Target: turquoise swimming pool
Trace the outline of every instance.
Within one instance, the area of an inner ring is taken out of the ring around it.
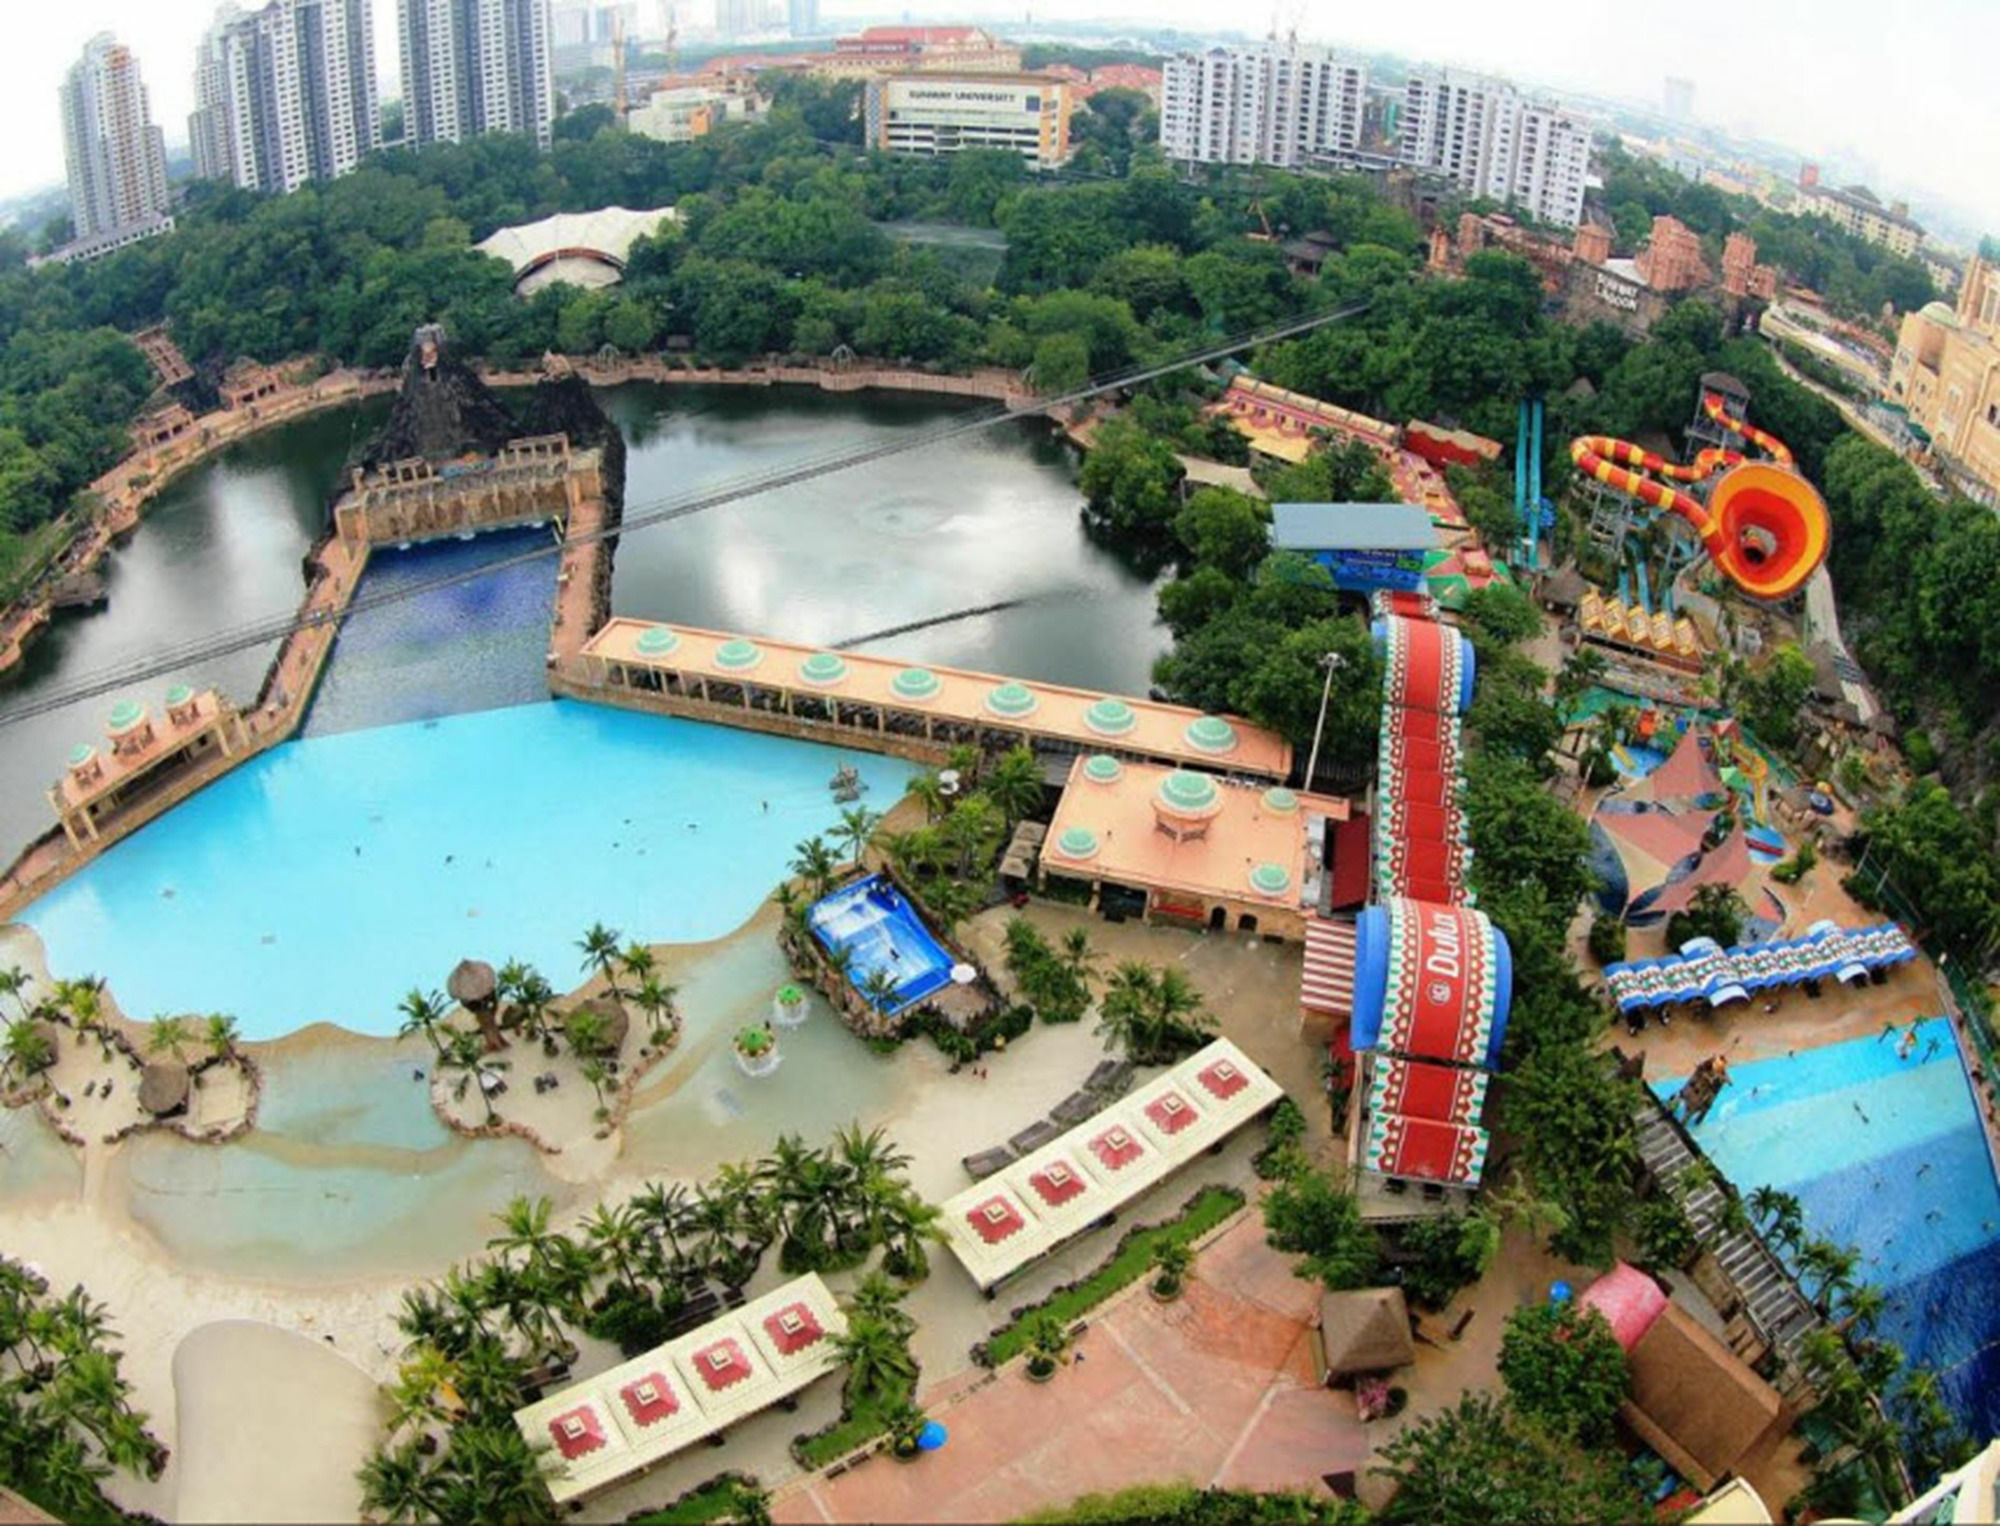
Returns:
[[[370,1035],[396,1032],[399,999],[412,987],[438,988],[460,957],[528,960],[561,989],[579,976],[578,934],[598,920],[653,942],[708,941],[739,927],[785,874],[795,844],[838,821],[828,782],[839,765],[857,768],[877,809],[898,799],[913,768],[896,760],[741,731],[569,702],[547,701],[303,737],[254,760],[110,851],[28,908],[22,917],[42,937],[53,972],[103,976],[128,1015],[229,1011],[249,1038],[274,1038],[320,1020]]]
[[[1887,1294],[1879,1332],[1937,1371],[1944,1394],[1973,1436],[1986,1436],[2000,1428],[2000,1193],[1977,1106],[1947,1019],[1921,1021],[1907,1057],[1896,1032],[1800,1051],[1796,1054],[1732,1066],[1732,1082],[1693,1134],[1722,1173],[1745,1193],[1764,1184],[1798,1196],[1809,1233],[1858,1248],[1861,1277]],[[1656,1084],[1663,1098],[1679,1092],[1682,1079]]]

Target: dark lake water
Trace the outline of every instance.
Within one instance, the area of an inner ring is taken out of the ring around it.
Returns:
[[[995,602],[1023,600],[1017,607],[897,636],[863,648],[1079,686],[1142,694],[1166,633],[1156,624],[1150,580],[1084,537],[1065,452],[1037,428],[1012,424],[625,535],[617,555],[616,612],[829,644]],[[160,652],[291,612],[303,591],[301,565],[351,442],[377,428],[388,404],[382,399],[275,430],[194,469],[160,497],[129,541],[105,560],[110,602],[98,611],[61,616],[0,683],[0,709],[144,662]],[[627,514],[700,490],[938,425],[964,404],[884,395],[829,396],[808,390],[684,389],[632,384],[602,394],[629,443]],[[548,585],[540,567],[461,587],[417,621],[383,611],[345,632],[309,727],[315,732],[382,724],[438,710],[520,702],[542,693],[540,615]],[[217,686],[243,703],[253,698],[272,651],[262,645],[0,725],[0,855],[10,855],[54,821],[45,793],[75,742],[100,739],[108,710],[127,695],[154,703],[174,679]],[[384,555],[369,572],[370,591],[522,549],[518,539]]]

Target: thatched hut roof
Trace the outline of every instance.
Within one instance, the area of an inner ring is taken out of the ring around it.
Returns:
[[[1732,1469],[1778,1419],[1781,1397],[1729,1348],[1675,1304],[1670,1303],[1633,1346],[1628,1357],[1629,1392],[1620,1412],[1632,1429],[1674,1467],[1706,1489]]]
[[[577,1012],[591,1012],[601,1017],[604,1023],[606,1052],[615,1055],[621,1052],[630,1028],[630,1019],[622,1003],[607,996],[593,996],[578,1003],[573,1010]]]
[[[147,1063],[143,1068],[139,1084],[139,1101],[143,1110],[154,1117],[161,1117],[177,1111],[185,1105],[190,1090],[190,1074],[186,1064],[174,1059],[158,1059]]]
[[[491,1004],[497,995],[497,981],[493,968],[483,961],[464,959],[452,971],[447,982],[447,992],[452,1000],[470,1009],[474,1009]]]
[[[1550,574],[1542,583],[1540,597],[1544,603],[1552,608],[1573,612],[1578,608],[1589,585],[1580,572],[1572,565],[1567,565]]]
[[[1401,1289],[1392,1287],[1325,1293],[1320,1302],[1319,1327],[1327,1378],[1356,1373],[1383,1371],[1411,1364],[1415,1356],[1406,1302]]]

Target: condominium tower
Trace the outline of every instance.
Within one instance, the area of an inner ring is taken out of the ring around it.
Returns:
[[[1167,158],[1180,161],[1299,166],[1312,156],[1351,152],[1360,145],[1366,86],[1366,68],[1325,48],[1269,43],[1178,54],[1164,64],[1160,138]]]
[[[529,134],[545,150],[551,142],[554,107],[552,72],[553,34],[549,0],[397,0],[406,140],[417,146],[497,132]]]
[[[1545,221],[1572,228],[1580,223],[1590,150],[1589,121],[1567,110],[1529,100],[1504,80],[1437,69],[1412,73],[1406,84],[1399,151],[1406,164],[1448,177],[1470,194],[1500,200]]]
[[[77,244],[87,244],[135,229],[171,226],[162,132],[151,122],[148,99],[134,55],[106,32],[91,39],[78,62],[68,70],[59,91],[67,172]]]
[[[347,173],[380,144],[373,32],[368,0],[273,0],[261,9],[246,14],[226,4],[199,45],[195,73],[195,109],[188,122],[197,176],[226,179],[244,188],[277,193]]]

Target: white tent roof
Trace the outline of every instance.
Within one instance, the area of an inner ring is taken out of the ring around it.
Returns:
[[[562,1466],[547,1484],[559,1505],[603,1488],[801,1390],[837,1366],[831,1338],[846,1331],[846,1321],[820,1276],[810,1273],[661,1346],[517,1411],[513,1418],[532,1449],[556,1459]],[[598,1439],[577,1457],[563,1456],[563,1427],[571,1423]]]
[[[634,242],[678,216],[672,207],[644,210],[609,207],[581,213],[559,213],[532,223],[502,228],[474,247],[480,252],[507,261],[518,276],[534,266],[534,274],[521,284],[524,289],[558,279],[585,285],[614,284]],[[599,261],[567,255],[557,258],[564,251],[590,251],[615,261],[615,267]]]
[[[1074,1238],[1255,1118],[1283,1095],[1282,1088],[1228,1040],[1220,1038],[1117,1103],[999,1173],[945,1202],[943,1225],[949,1247],[982,1289],[990,1288]]]

